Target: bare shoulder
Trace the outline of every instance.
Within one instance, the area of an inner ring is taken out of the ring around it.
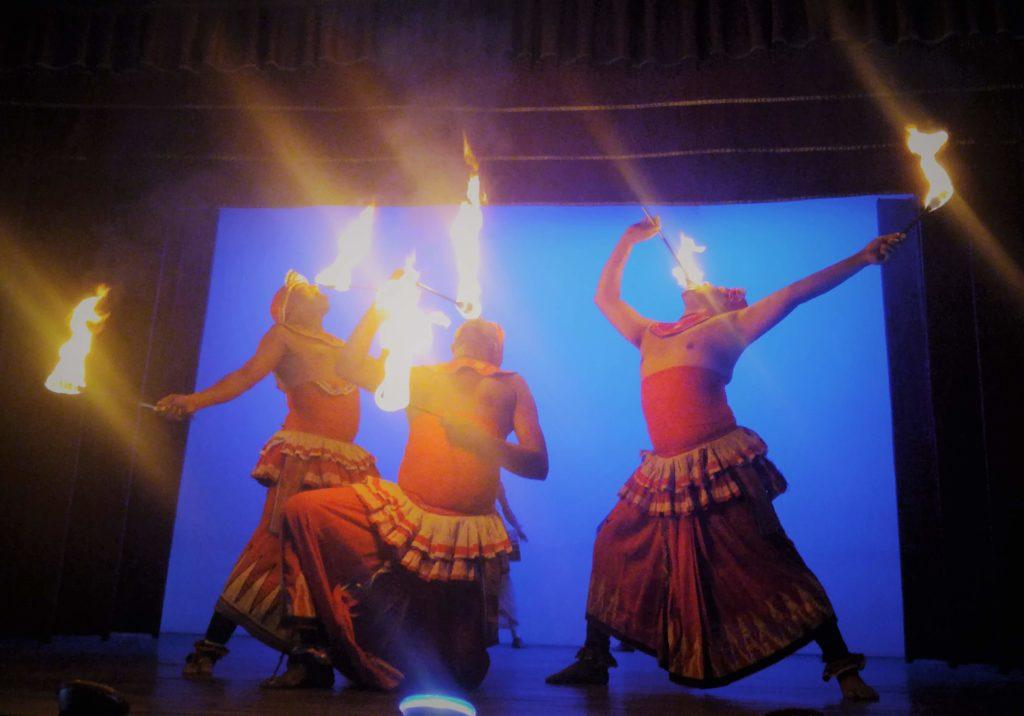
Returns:
[[[293,348],[293,335],[287,328],[280,324],[276,323],[268,329],[261,340],[261,344],[273,347]]]

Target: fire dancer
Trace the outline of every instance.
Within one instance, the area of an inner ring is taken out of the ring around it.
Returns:
[[[296,495],[285,508],[284,575],[291,613],[303,643],[294,653],[293,667],[268,684],[280,688],[317,686],[330,680],[332,663],[348,678],[367,688],[390,689],[401,683],[410,668],[420,669],[424,663],[417,639],[441,654],[450,675],[464,688],[476,687],[486,674],[489,662],[486,649],[497,641],[498,590],[512,547],[501,519],[495,510],[501,468],[530,479],[547,477],[547,452],[532,393],[520,375],[501,369],[504,331],[496,324],[476,318],[461,325],[452,344],[452,361],[412,369],[411,400],[408,408],[409,436],[396,484],[372,477],[357,485]],[[407,610],[418,611],[426,618],[402,619]],[[506,440],[514,431],[517,443]]]
[[[620,298],[621,276],[633,246],[657,234],[658,221],[646,220],[627,229],[602,271],[595,302],[615,328],[641,352],[642,403],[653,447],[619,493],[619,502],[600,527],[595,541],[587,608],[587,638],[574,663],[546,680],[559,685],[607,684],[609,667],[617,665],[609,650],[610,635],[655,656],[674,682],[701,688],[721,686],[766,667],[813,640],[822,648],[825,680],[836,677],[845,698],[874,701],[878,696],[860,677],[865,657],[848,652],[827,595],[779,524],[771,500],[786,489],[786,481],[766,456],[767,447],[753,431],[737,426],[724,389],[743,350],[800,305],[832,289],[867,266],[883,262],[901,235],[878,236],[859,252],[748,306],[744,291],[703,284],[682,292],[685,312],[678,322],[660,323],[643,317]]]
[[[229,652],[226,645],[238,625],[271,647],[288,654],[293,648],[293,634],[281,622],[283,614],[280,531],[284,504],[291,495],[301,491],[349,484],[377,474],[373,456],[353,443],[359,426],[360,400],[357,387],[344,376],[366,351],[379,321],[372,308],[356,328],[347,344],[325,331],[321,322],[328,309],[328,298],[298,274],[290,271],[285,282],[272,299],[270,311],[274,324],[259,342],[255,355],[240,368],[203,391],[187,395],[168,395],[157,403],[158,412],[177,419],[204,408],[235,399],[273,371],[279,388],[286,394],[289,410],[281,430],[274,434],[264,446],[251,476],[268,489],[261,519],[235,565],[218,600],[205,636],[187,658],[182,675],[188,678],[210,678],[215,663]]]

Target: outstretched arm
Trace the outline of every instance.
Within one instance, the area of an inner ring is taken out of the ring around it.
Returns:
[[[367,390],[374,391],[384,376],[382,362],[369,356],[370,345],[383,320],[383,314],[374,304],[364,314],[350,335],[336,362],[336,370],[339,375]]]
[[[156,406],[158,412],[173,418],[179,418],[203,408],[229,401],[245,392],[274,369],[285,353],[286,346],[281,327],[274,326],[262,338],[255,353],[241,368],[228,374],[207,389],[187,395],[169,395],[160,400]]]
[[[841,284],[867,266],[884,262],[893,248],[902,238],[902,234],[887,234],[873,239],[865,248],[853,255],[796,282],[772,294],[750,306],[730,314],[735,332],[735,339],[744,347],[757,339],[776,325],[798,306],[831,290]]]
[[[625,231],[602,270],[594,300],[601,311],[609,321],[629,342],[638,347],[645,331],[652,321],[643,317],[621,298],[621,284],[624,268],[634,245],[655,235],[661,226],[657,220],[646,220],[632,225]]]

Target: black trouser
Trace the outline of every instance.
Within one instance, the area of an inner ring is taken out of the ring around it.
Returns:
[[[233,634],[237,625],[229,619],[221,614],[215,611],[212,616],[205,634],[205,640],[224,646],[227,643]]]
[[[836,618],[832,618],[815,629],[812,636],[821,649],[823,661],[827,663],[833,662],[846,656],[850,653],[838,627]],[[606,653],[610,653],[610,636],[588,619],[585,646]]]

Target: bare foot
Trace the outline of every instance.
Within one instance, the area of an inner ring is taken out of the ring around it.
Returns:
[[[860,675],[856,672],[852,672],[838,677],[838,681],[844,699],[852,701],[878,701],[879,697],[878,693],[861,679]]]

